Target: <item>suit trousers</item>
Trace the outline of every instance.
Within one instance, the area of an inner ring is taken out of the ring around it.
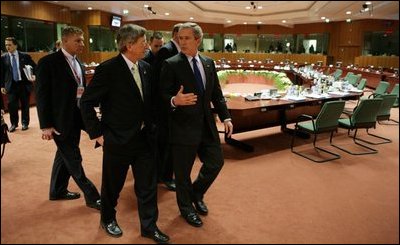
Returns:
[[[30,92],[27,87],[28,82],[22,81],[15,82],[13,81],[11,88],[11,89],[8,93],[8,108],[10,115],[10,121],[12,125],[18,126],[19,120],[18,110],[19,108],[19,104],[21,104],[21,120],[23,125],[27,125],[28,126],[30,121],[29,108],[29,104]]]
[[[172,157],[175,176],[177,201],[181,214],[186,215],[189,213],[195,212],[192,202],[203,199],[204,195],[216,178],[222,168],[224,163],[222,149],[219,141],[214,139],[209,128],[205,123],[202,132],[202,141],[197,145],[184,145],[172,144]],[[192,184],[191,177],[191,173],[197,153],[202,163],[198,176]]]
[[[156,227],[156,222],[158,218],[157,193],[156,166],[151,148],[142,130],[139,137],[135,137],[135,141],[126,146],[119,145],[118,147],[114,145],[113,146],[107,145],[106,139],[103,152],[103,166],[102,177],[101,200],[102,204],[101,215],[101,220],[107,223],[117,218],[115,209],[121,191],[124,185],[128,169],[131,165],[134,179],[134,189],[137,199],[139,217],[142,231],[153,231]]]
[[[172,159],[170,151],[170,146],[168,136],[169,132],[168,125],[168,117],[159,120],[158,126],[156,154],[157,170],[158,181],[160,182],[171,181],[173,178],[173,168]]]
[[[55,136],[54,140],[57,146],[57,150],[53,165],[50,187],[50,197],[56,197],[67,192],[68,183],[71,176],[84,193],[86,202],[94,202],[101,198],[95,186],[86,176],[82,164],[82,159],[79,147],[80,138],[81,134],[81,130],[77,128],[73,128],[67,137],[63,140],[61,140]]]

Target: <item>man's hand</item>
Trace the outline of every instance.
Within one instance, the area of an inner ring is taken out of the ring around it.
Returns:
[[[185,88],[181,85],[180,89],[172,101],[175,106],[180,106],[195,105],[197,100],[197,95],[196,95],[193,93],[191,93],[183,94],[183,89]]]
[[[101,136],[95,139],[99,145],[100,144],[102,146],[104,146],[104,138],[105,137]]]
[[[36,80],[36,76],[34,75],[32,75],[32,79],[28,81],[32,82],[35,82]]]
[[[224,121],[225,131],[226,134],[229,139],[232,135],[233,131],[233,125],[231,121],[229,119],[228,121]]]
[[[3,94],[7,94],[7,90],[5,88],[1,88],[1,93]]]
[[[57,135],[59,135],[61,134],[52,127],[50,128],[48,128],[42,129],[42,139],[45,140],[52,140],[53,138],[53,133]]]

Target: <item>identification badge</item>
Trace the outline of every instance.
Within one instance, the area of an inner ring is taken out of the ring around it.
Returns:
[[[83,86],[78,86],[77,89],[77,99],[80,99],[81,98],[83,93],[85,89]]]

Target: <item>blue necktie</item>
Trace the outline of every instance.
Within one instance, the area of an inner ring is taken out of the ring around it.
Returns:
[[[18,70],[18,66],[15,55],[16,54],[12,54],[12,67],[13,79],[14,81],[18,81],[20,80],[19,77]]]
[[[193,57],[192,61],[193,63],[194,77],[195,75],[196,84],[198,88],[201,95],[204,93],[204,85],[202,79],[201,74],[197,65],[197,60]]]

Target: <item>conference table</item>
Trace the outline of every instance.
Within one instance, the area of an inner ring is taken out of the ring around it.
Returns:
[[[261,90],[271,88],[267,85],[253,84],[228,84],[223,90],[227,102],[227,106],[231,116],[234,127],[233,135],[239,133],[271,127],[279,126],[283,132],[292,133],[292,130],[288,129],[287,125],[291,123],[295,123],[298,117],[302,114],[307,114],[313,116],[317,116],[322,106],[326,101],[341,100],[358,100],[363,93],[361,92],[337,92],[329,94],[325,97],[317,98],[304,97],[299,99],[292,100],[281,97],[270,99],[262,99],[254,101],[248,101],[242,96],[237,96],[239,89],[243,95],[250,94]],[[225,142],[229,144],[250,152],[254,150],[252,146],[236,140],[232,137],[228,139],[225,134]]]

